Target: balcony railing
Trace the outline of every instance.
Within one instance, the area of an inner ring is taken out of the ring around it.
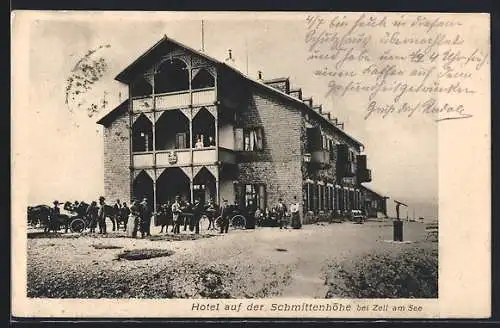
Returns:
[[[156,96],[156,109],[160,110],[162,109],[179,108],[188,107],[190,104],[190,96],[189,92],[182,92],[178,93],[173,93],[161,95]]]
[[[151,111],[154,107],[153,98],[151,97],[144,97],[140,98],[137,98],[132,100],[132,109],[134,113],[145,112]]]
[[[206,105],[213,104],[216,100],[215,90],[213,89],[209,89],[207,90],[199,90],[193,91],[192,98],[193,96],[193,105]]]
[[[358,173],[358,180],[360,183],[365,182],[371,182],[372,180],[372,174],[370,169],[363,169],[365,170],[360,170]]]
[[[191,93],[188,91],[175,92],[155,95],[155,104],[153,101],[153,97],[149,96],[132,99],[132,109],[134,113],[153,111],[153,108],[160,110],[179,108],[184,108],[190,105],[198,106],[199,105],[208,105],[213,104],[216,100],[216,96],[215,89],[211,88],[210,89],[194,90],[192,92],[192,104],[191,101]]]
[[[229,164],[236,164],[236,160],[235,153],[228,149],[223,148],[209,147],[211,148],[197,149],[193,149],[193,153],[191,158],[191,149],[182,149],[162,150],[156,151],[156,166],[161,167],[166,167],[198,165],[212,165],[217,163],[217,151],[219,154],[218,162]],[[134,167],[137,168],[151,167],[154,163],[152,153],[148,152],[148,153],[133,154]]]
[[[153,154],[148,152],[148,153],[135,154],[133,155],[133,159],[134,167],[137,168],[149,167],[153,166],[154,163],[153,158]]]

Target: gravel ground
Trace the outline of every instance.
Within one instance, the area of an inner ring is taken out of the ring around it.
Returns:
[[[230,230],[229,234],[221,235],[216,232],[204,232],[198,237],[185,232],[180,236],[159,234],[159,227],[152,228],[152,239],[136,239],[126,238],[123,232],[111,232],[105,237],[95,234],[64,234],[48,237],[44,234],[32,235],[28,238],[28,297],[71,298],[252,298],[285,297],[324,298],[327,292],[326,280],[329,266],[334,263],[368,254],[396,253],[409,248],[422,247],[436,250],[438,243],[425,241],[424,225],[417,223],[405,223],[405,239],[413,243],[397,244],[386,242],[392,239],[392,223],[368,222],[362,225],[349,223],[306,225],[300,230],[269,228],[258,228],[254,230]],[[140,253],[142,249],[162,256],[141,260],[119,259],[118,255],[128,251]]]

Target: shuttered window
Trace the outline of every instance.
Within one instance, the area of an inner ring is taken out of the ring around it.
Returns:
[[[258,151],[263,149],[263,137],[262,128],[257,128],[243,129],[243,135],[244,145],[243,150],[246,151]]]

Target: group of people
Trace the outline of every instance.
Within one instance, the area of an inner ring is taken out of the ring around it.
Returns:
[[[195,145],[195,149],[200,149],[206,147],[212,147],[216,146],[214,138],[211,135],[206,142],[205,139],[204,141],[203,135],[198,135],[196,139]]]
[[[269,209],[262,210],[258,208],[254,211],[254,216],[257,222],[262,222],[265,218],[274,217],[280,229],[287,229],[288,224],[290,223],[291,227],[295,229],[298,229],[302,227],[300,216],[300,204],[297,200],[297,197],[294,197],[294,202],[290,204],[290,208],[287,207],[281,198],[278,199],[278,203],[273,207]],[[249,203],[249,207],[251,207],[253,203]],[[289,217],[291,217],[291,222],[289,222]],[[249,211],[249,209],[246,210]]]
[[[226,198],[219,208],[212,199],[207,204],[203,204],[200,199],[196,199],[193,204],[183,200],[177,195],[174,202],[167,202],[159,206],[158,210],[155,212],[145,196],[141,201],[134,199],[130,208],[125,201],[123,204],[118,198],[113,206],[107,205],[104,197],[100,196],[98,201],[92,201],[82,214],[86,216],[89,222],[90,233],[95,233],[98,226],[100,234],[107,234],[105,218],[110,218],[113,223],[113,229],[123,223],[124,229],[130,237],[136,238],[139,231],[142,237],[151,236],[151,218],[156,214],[158,224],[161,228],[160,233],[167,233],[169,225],[172,225],[171,233],[179,234],[183,225],[183,232],[189,227],[190,231],[196,234],[200,234],[200,219],[205,214],[209,222],[208,230],[217,230],[215,219],[220,216],[221,220],[219,225],[220,233],[228,233],[231,217],[234,212]],[[256,222],[260,222],[264,217],[274,217],[281,229],[287,229],[288,219],[291,215],[291,226],[296,229],[301,227],[299,211],[300,205],[296,197],[288,210],[281,197],[273,208],[264,210],[254,207],[251,200],[247,207],[247,214],[253,216]],[[60,214],[59,201],[54,201],[53,213],[56,215]],[[75,211],[85,203],[76,201],[70,208]]]
[[[216,228],[215,220],[218,211],[217,206],[212,199],[206,204],[201,203],[200,199],[196,199],[194,203],[192,204],[186,201],[182,200],[180,196],[176,196],[174,202],[169,202],[165,203],[160,206],[157,214],[158,222],[161,227],[160,233],[168,232],[168,226],[172,224],[172,232],[175,234],[180,234],[182,224],[183,226],[183,231],[187,231],[188,225],[190,231],[196,234],[200,234],[200,221],[202,216],[206,215],[209,221],[208,230],[215,230]],[[227,201],[224,201],[224,205],[221,207],[220,212],[224,222],[224,216],[229,216],[229,212],[227,209]],[[224,224],[221,227],[221,233],[229,231]]]

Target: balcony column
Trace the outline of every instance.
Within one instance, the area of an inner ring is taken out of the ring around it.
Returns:
[[[194,202],[194,181],[193,177],[190,177],[190,201],[192,205]]]
[[[153,189],[153,222],[156,222],[157,214],[157,189],[156,185],[157,177],[157,171],[158,170],[154,169]]]

